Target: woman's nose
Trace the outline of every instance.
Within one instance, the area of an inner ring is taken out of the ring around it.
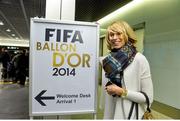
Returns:
[[[118,35],[116,34],[114,34],[113,39],[117,39],[118,37]]]

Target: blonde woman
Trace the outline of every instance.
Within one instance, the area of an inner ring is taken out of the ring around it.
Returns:
[[[119,21],[111,24],[107,29],[107,33],[106,38],[107,46],[110,51],[110,53],[101,60],[101,63],[105,73],[105,80],[103,80],[105,95],[104,115],[104,119],[141,119],[146,109],[146,100],[145,96],[141,92],[146,93],[149,98],[151,104],[153,101],[153,87],[150,70],[149,64],[145,56],[140,53],[136,50],[135,44],[137,41],[136,36],[132,28],[128,24],[127,22],[123,21]],[[137,107],[132,108],[132,102],[138,103]]]

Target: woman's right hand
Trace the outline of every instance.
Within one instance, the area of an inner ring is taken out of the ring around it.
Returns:
[[[114,95],[115,94],[121,96],[124,91],[124,89],[114,84],[110,85],[109,85],[105,87],[105,89],[109,95]]]

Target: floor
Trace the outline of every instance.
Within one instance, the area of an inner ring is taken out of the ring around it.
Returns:
[[[28,94],[28,86],[21,86],[18,84],[2,84],[2,82],[1,81],[0,88],[0,119],[27,119],[29,118],[28,113],[29,113]]]
[[[5,83],[1,81],[0,82],[0,119],[29,119],[29,99],[28,93],[29,95],[29,87],[27,82],[25,86],[20,86],[20,85],[16,83],[17,84],[12,84],[11,82],[7,82]],[[91,115],[80,115],[78,116],[68,116],[63,117],[63,119],[91,119],[94,117]],[[153,110],[152,112],[156,119],[171,119],[171,118],[164,115]],[[57,119],[57,117],[49,116],[51,117],[46,116],[47,117],[37,117],[34,119]],[[98,109],[97,119],[102,119],[102,111],[101,111]],[[62,116],[60,117],[61,119],[62,117]]]

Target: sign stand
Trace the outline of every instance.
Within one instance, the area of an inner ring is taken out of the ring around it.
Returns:
[[[30,120],[33,120],[33,116],[30,116]]]
[[[95,113],[94,112],[93,116],[96,121],[97,119],[97,114]]]

